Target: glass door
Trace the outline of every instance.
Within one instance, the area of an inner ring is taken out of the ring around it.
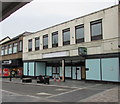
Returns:
[[[77,80],[81,80],[81,67],[76,67],[77,75]]]
[[[75,66],[73,67],[72,68],[72,79],[81,80],[81,67]]]
[[[54,78],[58,78],[60,73],[60,71],[59,67],[53,67],[52,70],[52,74],[53,78],[56,77]]]
[[[72,79],[76,79],[76,67],[72,67]]]

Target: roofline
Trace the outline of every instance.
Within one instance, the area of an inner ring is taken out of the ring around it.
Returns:
[[[6,37],[0,40],[1,43],[2,41],[8,38],[11,39],[9,36],[6,36]]]
[[[17,39],[22,36],[26,36],[25,33],[31,33],[27,35],[33,34],[30,32],[24,32],[22,33],[21,34],[16,36],[9,40],[1,44],[2,45],[8,43]]]
[[[108,9],[116,7],[120,5],[120,4],[116,4],[118,5],[114,5],[104,9],[96,11],[96,12],[91,13],[84,15],[80,17],[75,18],[64,22],[56,24],[56,25],[51,26],[44,29],[42,29],[38,31],[33,33],[33,34],[46,30],[57,26],[60,25],[67,23],[71,21],[75,21],[74,20],[82,18],[96,13],[107,10]]]

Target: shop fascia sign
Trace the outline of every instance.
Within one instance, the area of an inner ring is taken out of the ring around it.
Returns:
[[[47,58],[60,57],[69,56],[69,51],[64,51],[60,52],[56,52],[43,54],[43,58]]]
[[[12,62],[11,60],[4,60],[6,61],[2,61],[2,65],[9,64],[13,63]]]
[[[78,54],[81,55],[87,55],[87,48],[85,47],[78,47]]]

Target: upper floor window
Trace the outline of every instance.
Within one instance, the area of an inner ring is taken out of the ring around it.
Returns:
[[[70,43],[70,28],[63,30],[63,45],[69,45]]]
[[[52,47],[58,47],[58,32],[53,32],[52,35]]]
[[[11,43],[8,47],[8,54],[12,54],[12,45]]]
[[[80,26],[76,26],[75,29],[76,42],[77,43],[85,42],[84,41],[84,25],[78,25]]]
[[[43,49],[47,49],[48,47],[48,35],[49,34],[43,36]]]
[[[28,51],[32,51],[32,39],[31,39],[29,40],[28,41]]]
[[[19,42],[19,51],[21,52],[23,49],[23,41],[21,39]]]
[[[18,49],[18,43],[14,43],[13,46],[13,53],[17,53]]]
[[[102,20],[100,19],[101,20],[94,21],[90,23],[91,29],[91,40],[98,40],[102,39]]]
[[[3,56],[5,54],[4,51],[4,47],[1,47],[1,55]]]
[[[40,42],[40,40],[38,36],[36,39],[35,37],[35,50],[39,50]]]
[[[5,46],[5,55],[9,54],[8,53],[8,46]]]

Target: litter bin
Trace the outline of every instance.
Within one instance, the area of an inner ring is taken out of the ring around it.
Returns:
[[[44,79],[42,75],[41,75],[37,77],[37,83],[44,83]]]

